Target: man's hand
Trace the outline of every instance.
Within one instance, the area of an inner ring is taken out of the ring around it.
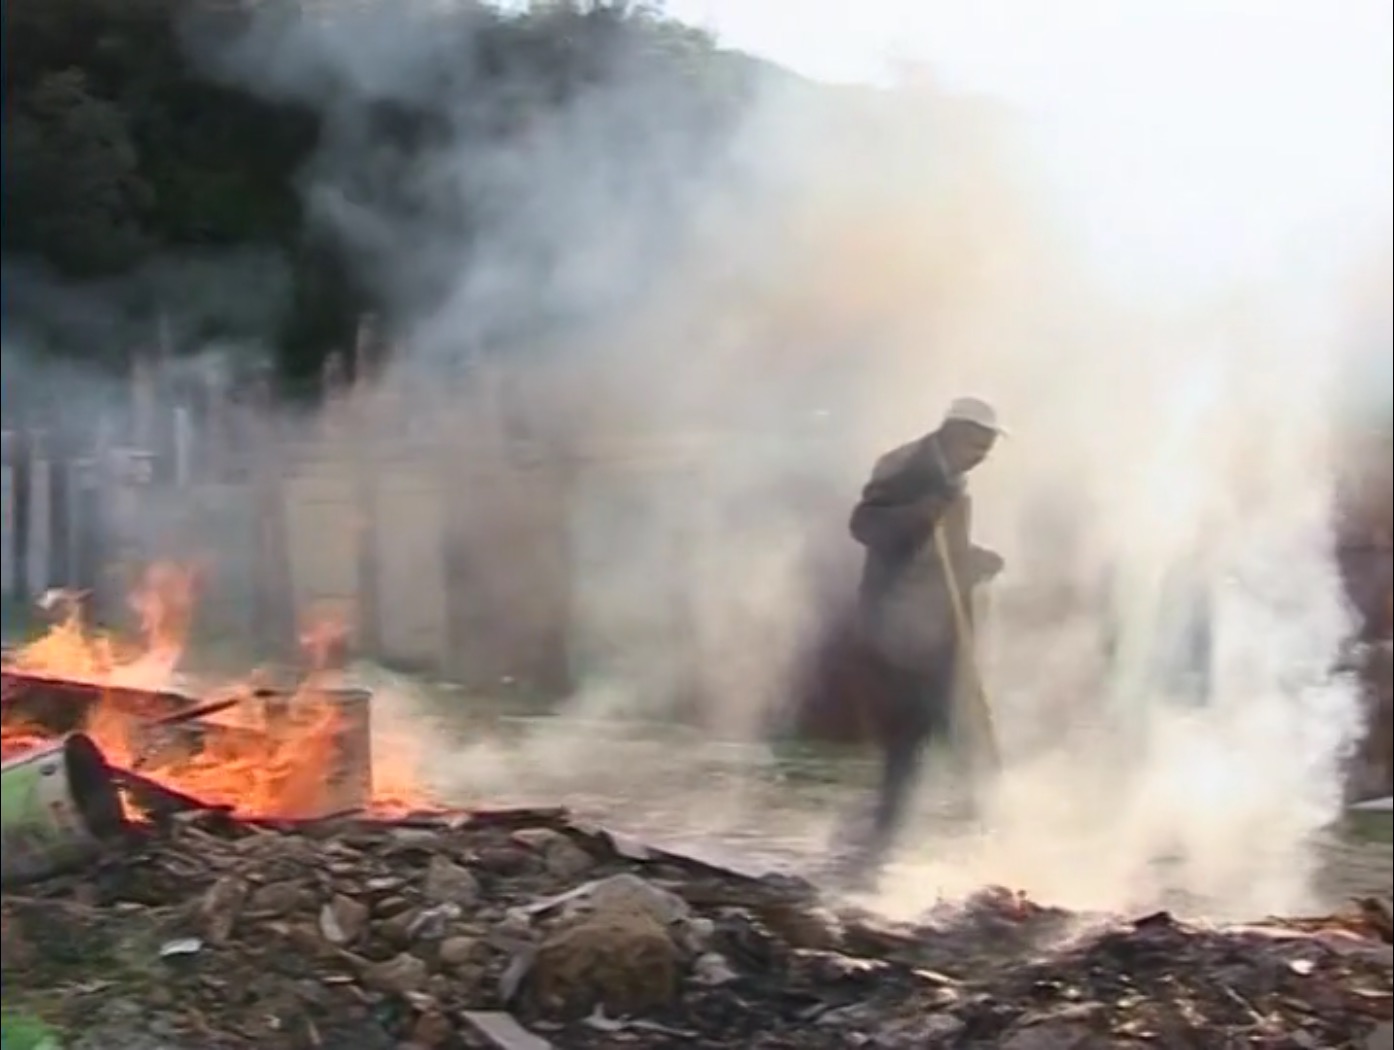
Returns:
[[[975,582],[983,582],[990,581],[1002,572],[1005,564],[1003,558],[995,552],[982,548],[974,547],[970,550],[969,559],[969,570]]]

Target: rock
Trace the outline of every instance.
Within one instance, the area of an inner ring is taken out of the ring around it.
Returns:
[[[514,845],[487,847],[477,852],[474,863],[478,868],[493,875],[505,878],[515,877],[538,870],[541,866],[541,860],[533,850]]]
[[[503,916],[494,926],[491,932],[492,937],[504,940],[531,940],[535,934],[530,917],[522,911],[514,909],[506,912]]]
[[[398,876],[385,876],[368,879],[364,884],[364,890],[371,894],[390,894],[407,886],[407,880]]]
[[[558,840],[552,842],[543,850],[543,864],[548,873],[562,880],[573,880],[592,870],[596,865],[596,860],[591,854],[564,836],[560,836]]]
[[[510,837],[511,841],[539,855],[546,871],[560,879],[574,879],[593,869],[596,863],[595,858],[564,833],[550,828],[527,828],[514,831]]]
[[[1092,1030],[1076,1022],[1070,1021],[1058,1022],[1047,1021],[1013,1030],[1000,1045],[1001,1050],[1108,1050],[1117,1044],[1095,1034]]]
[[[879,1050],[925,1050],[932,1047],[947,1046],[966,1026],[965,1022],[951,1014],[939,1013],[923,1017],[915,1017],[884,1027],[872,1038],[871,1045]]]
[[[422,1014],[413,1026],[411,1036],[413,1042],[424,1048],[435,1048],[447,1044],[454,1036],[454,1028],[450,1021],[438,1011],[431,1010]]]
[[[734,970],[724,956],[714,952],[708,952],[697,957],[692,964],[692,978],[696,983],[710,987],[717,987],[739,979],[739,975]]]
[[[254,913],[261,917],[277,917],[289,914],[299,908],[304,899],[302,886],[298,882],[282,881],[262,886],[253,891],[247,901],[247,911]]]
[[[1394,1050],[1394,1024],[1386,1021],[1380,1023],[1367,1037],[1364,1050]]]
[[[796,905],[783,905],[761,909],[761,916],[771,931],[795,949],[826,950],[838,950],[842,944],[842,924],[836,915],[827,909],[804,907]]]
[[[453,902],[447,902],[417,912],[405,931],[409,940],[438,940],[444,937],[451,922],[460,917],[462,913],[460,905]]]
[[[369,915],[369,907],[356,900],[339,894],[335,896],[321,908],[319,919],[319,930],[324,939],[334,946],[344,947],[356,941],[366,925]]]
[[[427,869],[423,891],[428,902],[437,904],[450,902],[467,908],[477,904],[480,894],[480,888],[477,879],[469,869],[439,854],[432,856]]]
[[[461,1018],[479,1042],[473,1042],[469,1045],[479,1045],[497,1050],[552,1050],[551,1045],[548,1041],[528,1031],[509,1014],[497,1011],[465,1011]]]
[[[438,959],[443,966],[452,968],[460,966],[473,960],[480,951],[481,947],[480,941],[474,937],[457,935],[445,938],[440,944],[438,950]]]
[[[677,952],[664,926],[644,909],[631,907],[629,911],[615,903],[551,932],[539,946],[524,984],[528,996],[543,1014],[582,1016],[599,1006],[612,1016],[635,1014],[671,1003],[677,989]]]
[[[675,894],[655,886],[637,875],[622,873],[597,881],[579,889],[566,903],[570,913],[613,911],[646,914],[661,926],[667,927],[690,916],[690,909],[686,902]]]
[[[413,905],[410,899],[401,896],[393,895],[377,901],[372,907],[373,915],[380,918],[390,918],[412,909]]]
[[[544,852],[549,847],[559,841],[567,841],[565,834],[553,828],[538,827],[540,828],[524,828],[513,831],[510,835],[510,840],[529,849],[539,852]]]
[[[413,941],[413,932],[422,909],[410,908],[380,922],[376,926],[376,930],[383,940],[396,947],[405,947]]]
[[[408,953],[402,953],[385,962],[363,965],[361,971],[365,984],[377,990],[402,995],[419,991],[425,986],[431,975],[428,967],[424,961]]]
[[[707,951],[715,936],[716,926],[712,920],[699,916],[694,916],[679,922],[672,927],[670,932],[678,946],[689,956],[701,955]]]
[[[244,880],[234,876],[226,875],[218,878],[206,892],[200,905],[200,913],[205,937],[210,944],[220,946],[226,943],[231,935],[247,899],[248,887]]]
[[[443,847],[439,832],[430,828],[396,827],[391,829],[392,851],[397,852],[409,852],[414,851],[435,853]]]

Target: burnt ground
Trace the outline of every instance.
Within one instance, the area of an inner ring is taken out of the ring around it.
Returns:
[[[216,814],[187,814],[141,832],[90,869],[6,891],[3,897],[3,989],[6,1008],[24,1007],[59,1027],[74,1050],[466,1050],[604,1050],[684,1048],[947,1050],[1096,1050],[1152,1047],[1365,1050],[1387,1036],[1394,994],[1394,930],[1386,903],[1365,900],[1330,918],[1226,927],[1181,921],[1164,912],[1130,917],[1064,911],[997,887],[896,923],[787,875],[744,876],[578,822],[558,810],[427,814],[393,822],[349,820],[294,827],[236,824]]]
[[[581,724],[573,731],[552,718],[498,719],[487,706],[447,699],[443,704],[473,707],[471,715],[452,714],[441,729],[452,750],[445,763],[423,762],[458,802],[510,800],[514,804],[562,802],[581,815],[738,866],[809,875],[824,866],[838,827],[867,807],[876,773],[874,760],[864,753],[773,755],[765,748],[709,744],[695,734],[642,727],[614,733],[610,728]],[[1199,914],[1245,918],[1336,909],[1355,896],[1389,894],[1394,872],[1387,827],[1371,836],[1369,828],[1332,830],[1313,837],[1301,851],[1313,869],[1280,894],[1246,895],[1247,868],[1262,872],[1280,862],[1261,855],[1271,843],[1263,829],[1241,828],[1225,900],[1207,898],[1207,874],[1193,877],[1182,898],[1160,892],[1128,897],[1109,884],[1103,897],[1067,893],[1086,844],[1065,837],[1056,850],[1033,840],[1023,857],[963,860],[965,827],[943,815],[945,793],[931,776],[899,861],[899,882],[940,879],[951,896],[986,882],[1009,882],[1053,900],[1068,896],[1072,905],[1126,907],[1166,906]],[[1063,863],[1065,875],[1040,879],[1039,862]],[[1031,839],[1049,838],[1054,828],[1029,828]],[[987,830],[1010,839],[1022,829]]]

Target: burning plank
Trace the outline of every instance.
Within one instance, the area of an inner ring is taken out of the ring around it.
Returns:
[[[95,708],[104,707],[131,717],[155,720],[175,716],[196,705],[194,698],[163,689],[143,689],[34,673],[8,667],[0,670],[0,700],[5,724],[27,723],[56,734],[75,731],[86,723]]]
[[[170,793],[245,817],[308,820],[365,809],[373,800],[370,693],[341,687],[327,671],[326,654],[338,652],[342,631],[328,627],[307,633],[306,649],[314,665],[297,688],[276,692],[241,684],[211,695],[196,696],[170,688],[190,618],[195,574],[168,565],[152,567],[131,603],[140,616],[142,641],[134,646],[86,628],[78,600],[59,602],[61,618],[42,639],[7,654],[0,672],[0,734],[6,759],[50,747],[71,733],[83,733],[113,767],[141,774]]]
[[[246,693],[205,704],[179,694],[121,689],[107,691],[87,683],[6,673],[6,686],[20,685],[19,694],[7,693],[1,726],[6,758],[49,745],[70,731],[84,729],[116,765],[139,771],[174,791],[202,800],[208,807],[226,807],[242,815],[304,820],[362,810],[372,800],[371,695],[363,690],[310,687],[291,694]]]

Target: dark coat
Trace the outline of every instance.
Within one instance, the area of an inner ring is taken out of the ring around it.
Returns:
[[[928,670],[953,657],[956,634],[950,593],[934,539],[935,526],[942,523],[955,575],[966,605],[971,587],[982,576],[976,551],[969,543],[971,505],[961,477],[953,477],[943,463],[933,434],[887,453],[878,461],[851,517],[850,532],[867,550],[859,589],[858,624],[860,634],[872,652],[896,666],[912,670]]]

